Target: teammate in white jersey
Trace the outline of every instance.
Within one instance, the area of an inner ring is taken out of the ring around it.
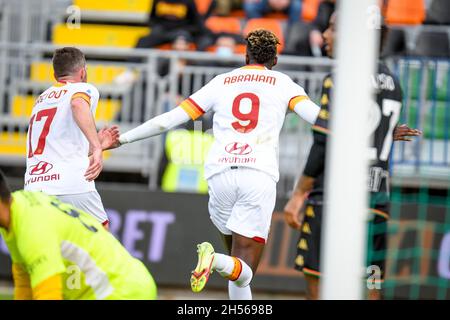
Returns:
[[[77,48],[67,47],[55,50],[53,58],[54,77],[58,82],[46,90],[39,96],[33,108],[29,124],[27,139],[27,167],[25,175],[25,190],[38,190],[57,197],[64,202],[69,203],[91,214],[107,227],[108,219],[99,195],[96,190],[94,181],[102,170],[102,150],[107,149],[118,135],[118,130],[114,127],[108,130],[97,133],[94,117],[99,97],[99,92],[93,85],[86,83],[87,79],[86,63],[84,54]]]
[[[309,99],[303,88],[292,81],[287,75],[271,70],[277,61],[277,46],[280,42],[272,32],[265,30],[255,30],[247,36],[246,66],[218,76],[171,111],[156,117],[120,136],[120,144],[129,143],[159,134],[191,119],[195,120],[210,109],[214,110],[213,129],[215,141],[209,153],[205,166],[205,173],[209,188],[209,208],[211,219],[223,236],[229,255],[216,253],[208,241],[198,245],[198,263],[191,277],[191,287],[194,292],[202,291],[213,269],[229,280],[229,295],[231,299],[252,299],[250,283],[259,263],[268,234],[276,198],[276,183],[279,179],[278,160],[279,136],[287,110],[292,110],[309,123],[314,123],[319,112],[320,108]]]

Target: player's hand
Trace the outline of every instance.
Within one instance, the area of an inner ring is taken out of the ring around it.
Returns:
[[[394,128],[394,141],[412,141],[411,137],[418,136],[422,135],[422,131],[421,131],[417,129],[413,129],[409,128],[406,124],[403,124]]]
[[[110,128],[106,127],[102,129],[98,132],[98,136],[102,147],[102,150],[107,150],[115,148],[121,144],[118,144],[119,134],[118,126],[113,126]]]
[[[87,181],[92,181],[96,179],[99,175],[102,170],[103,166],[102,150],[99,146],[99,148],[94,148],[92,152],[92,155],[89,157],[90,163],[85,175],[84,175]]]
[[[323,47],[324,43],[323,37],[321,32],[317,30],[312,30],[310,33],[309,38],[310,36],[310,43],[312,46]]]
[[[284,217],[285,221],[288,225],[294,229],[300,230],[301,226],[301,210],[307,197],[307,194],[303,195],[295,192],[287,203],[284,208]]]

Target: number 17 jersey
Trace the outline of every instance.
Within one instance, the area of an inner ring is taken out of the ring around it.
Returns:
[[[214,110],[213,125],[213,133],[215,140],[209,152],[205,165],[205,178],[208,179],[214,175],[235,166],[253,168],[264,172],[271,176],[277,182],[279,178],[278,162],[279,136],[288,108],[297,112],[297,108],[317,108],[310,101],[303,88],[296,84],[285,74],[271,70],[259,65],[249,65],[217,76],[202,88],[180,104],[180,105],[194,120],[209,110]]]
[[[89,143],[74,119],[72,114],[71,103],[73,99],[78,98],[84,99],[89,104],[91,112],[94,116],[100,94],[95,87],[87,83],[57,83],[42,93],[38,98],[32,110],[27,137],[27,167],[25,175],[25,190],[40,191],[53,195],[77,194],[95,191],[95,185],[93,181],[87,182],[84,176],[89,164],[88,154],[89,150]]]

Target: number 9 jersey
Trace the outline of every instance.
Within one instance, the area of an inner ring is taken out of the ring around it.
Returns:
[[[89,143],[75,121],[72,114],[71,103],[73,99],[78,98],[84,99],[90,106],[91,111],[94,116],[99,98],[98,90],[89,83],[62,83],[58,82],[39,96],[32,110],[27,137],[27,167],[25,175],[25,190],[43,191],[48,194],[53,195],[75,194],[95,191],[95,183],[86,181],[84,176],[89,164],[88,154],[89,150]]]
[[[278,162],[279,136],[288,108],[310,123],[314,123],[319,112],[320,108],[309,99],[303,88],[296,84],[285,74],[271,70],[259,65],[249,65],[217,76],[202,88],[179,105],[195,120],[209,110],[214,110],[213,129],[215,141],[209,152],[205,165],[205,178],[208,179],[214,175],[234,166],[248,167],[260,170],[271,176],[277,182],[279,178]]]

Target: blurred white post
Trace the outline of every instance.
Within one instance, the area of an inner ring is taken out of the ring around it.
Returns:
[[[331,131],[327,154],[327,174],[325,190],[325,204],[324,227],[322,246],[322,256],[321,299],[363,299],[364,288],[366,239],[367,198],[368,150],[368,114],[372,98],[371,76],[374,72],[377,58],[374,16],[376,0],[339,0],[338,5],[336,49],[337,59],[336,71],[334,79],[334,92],[330,127]]]

